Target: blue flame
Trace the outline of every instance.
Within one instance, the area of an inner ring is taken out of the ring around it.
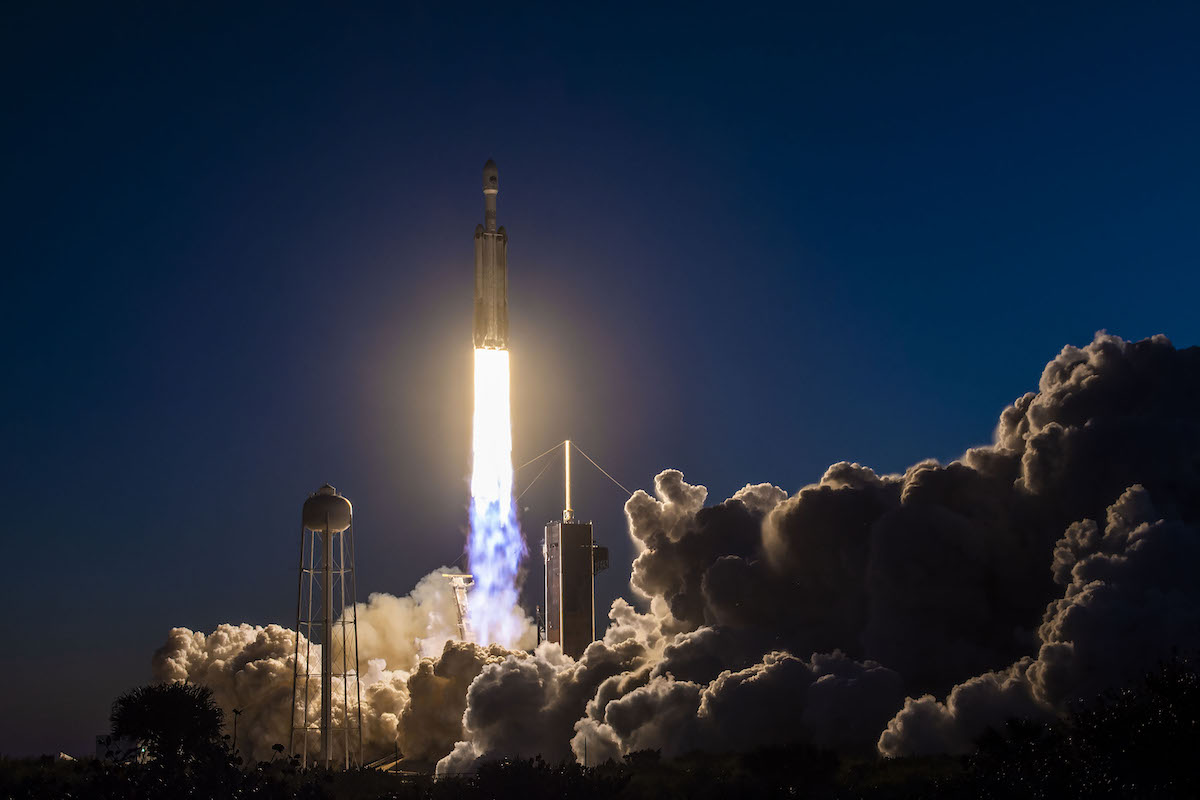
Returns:
[[[513,486],[508,352],[503,350],[475,349],[475,402],[473,428],[473,453],[468,553],[474,584],[468,607],[468,619],[474,641],[484,644],[498,643],[507,647],[515,646],[522,629],[518,603],[517,577],[521,561],[527,551],[517,520]]]

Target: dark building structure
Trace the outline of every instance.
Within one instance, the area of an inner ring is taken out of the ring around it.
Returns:
[[[545,623],[547,641],[559,643],[566,654],[578,659],[595,638],[594,575],[608,567],[608,550],[594,543],[592,522],[577,522],[570,507],[570,441],[566,443],[566,504],[562,521],[551,521],[545,528],[544,553],[546,582]]]

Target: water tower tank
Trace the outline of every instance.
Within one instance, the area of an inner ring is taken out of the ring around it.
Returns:
[[[309,496],[304,504],[302,515],[304,527],[309,530],[335,533],[344,531],[350,527],[352,519],[352,507],[349,500],[337,493],[336,489],[328,483]]]

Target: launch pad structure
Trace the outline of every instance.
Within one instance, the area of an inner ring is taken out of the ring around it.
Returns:
[[[442,577],[447,578],[455,598],[458,634],[461,641],[472,641],[471,631],[467,609],[467,589],[473,586],[474,580],[473,575],[457,573],[442,573]]]
[[[576,520],[571,503],[571,440],[563,442],[565,488],[563,518],[546,524],[543,554],[545,569],[545,611],[546,641],[560,643],[564,653],[578,660],[595,638],[595,603],[594,576],[608,566],[608,549],[595,544],[592,523]]]

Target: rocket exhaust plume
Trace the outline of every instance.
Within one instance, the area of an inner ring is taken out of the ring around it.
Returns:
[[[520,622],[512,613],[518,602],[516,580],[520,561],[526,550],[517,521],[513,490],[509,388],[509,355],[507,350],[475,349],[475,398],[473,422],[473,459],[471,485],[469,560],[475,584],[468,610],[469,621],[476,642],[513,646],[521,632]]]
[[[472,471],[468,556],[475,583],[468,609],[468,619],[475,642],[513,647],[524,629],[519,614],[513,613],[519,603],[516,582],[520,561],[527,551],[517,521],[514,501],[510,407],[507,301],[506,232],[496,226],[496,198],[498,191],[498,172],[490,159],[484,167],[485,224],[475,228],[475,260],[476,272],[473,340],[475,345]]]

